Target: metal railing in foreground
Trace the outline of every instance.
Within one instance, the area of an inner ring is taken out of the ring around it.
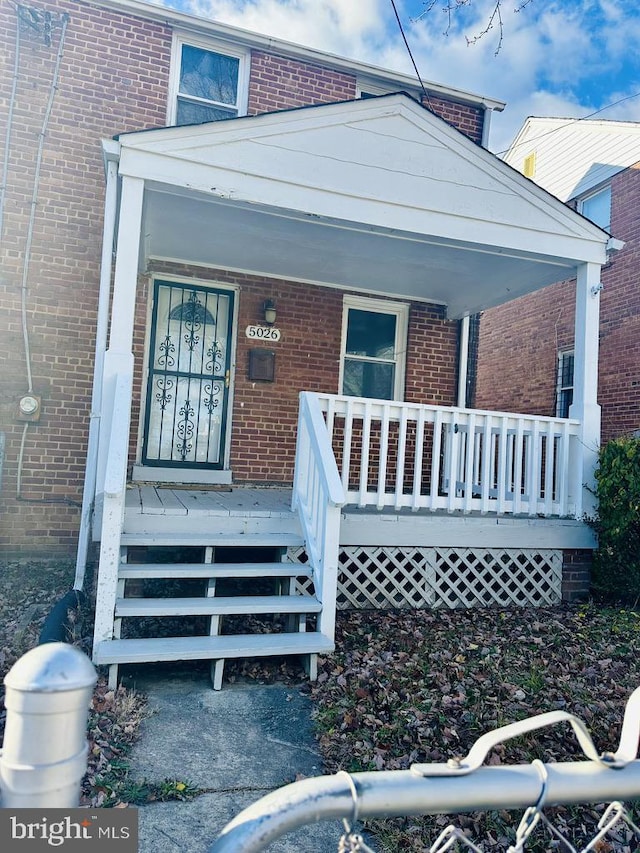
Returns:
[[[543,806],[589,803],[612,803],[599,824],[597,834],[582,848],[583,853],[594,848],[601,837],[622,821],[640,836],[640,831],[631,821],[620,802],[640,798],[640,760],[636,759],[640,729],[640,691],[638,687],[627,701],[619,746],[615,753],[598,753],[583,722],[567,712],[555,711],[529,718],[492,731],[479,738],[465,758],[452,760],[445,764],[415,764],[409,770],[355,773],[305,779],[282,788],[264,797],[242,812],[228,824],[210,848],[209,853],[259,853],[275,840],[295,829],[321,820],[343,819],[346,828],[338,850],[367,851],[367,846],[353,831],[356,818],[381,818],[494,810],[525,809],[510,853],[524,850],[529,837],[541,819],[559,844],[572,851],[576,850],[543,815]],[[563,722],[570,723],[587,761],[547,764],[537,761],[527,765],[482,766],[487,754],[498,744],[524,733]],[[456,826],[449,826],[434,843],[431,851],[442,851],[456,844],[479,850]]]

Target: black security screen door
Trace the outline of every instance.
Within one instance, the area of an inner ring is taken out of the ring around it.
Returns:
[[[224,461],[224,445],[228,413],[228,392],[230,373],[230,353],[234,295],[228,292],[192,285],[155,281],[142,464],[159,466],[222,469]]]

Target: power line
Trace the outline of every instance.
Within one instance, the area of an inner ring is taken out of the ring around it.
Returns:
[[[568,120],[563,124],[559,126],[526,140],[527,146],[532,142],[553,134],[569,126],[586,120],[624,102],[631,100],[640,96],[640,91],[622,98],[616,101],[606,105],[584,116]],[[500,152],[496,152],[496,157],[508,153],[512,146]],[[526,143],[522,142],[517,147]]]
[[[413,65],[414,70],[424,96],[430,108],[432,109],[432,105],[430,99],[419,72],[417,65],[410,47],[400,18],[396,6],[395,0],[390,0],[400,32],[402,36],[406,49]]]

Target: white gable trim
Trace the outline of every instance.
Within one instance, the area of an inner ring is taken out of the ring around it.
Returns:
[[[202,125],[131,133],[120,136],[120,173],[213,196],[289,210],[298,214],[340,219],[373,227],[557,258],[605,263],[606,234],[402,93],[381,98],[331,104]]]

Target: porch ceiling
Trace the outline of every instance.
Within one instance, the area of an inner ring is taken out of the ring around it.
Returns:
[[[321,106],[202,125],[146,131],[120,136],[120,174],[145,179],[143,260],[153,257],[431,301],[447,305],[450,318],[475,312],[572,276],[581,262],[605,263],[607,235],[409,98],[399,95]]]
[[[454,318],[492,306],[575,274],[575,264],[565,259],[516,254],[507,250],[430,238],[426,236],[303,215],[280,210],[195,196],[178,196],[155,188],[147,192],[145,215],[146,252],[149,258],[181,260],[204,266],[234,270],[445,304],[448,316]]]

